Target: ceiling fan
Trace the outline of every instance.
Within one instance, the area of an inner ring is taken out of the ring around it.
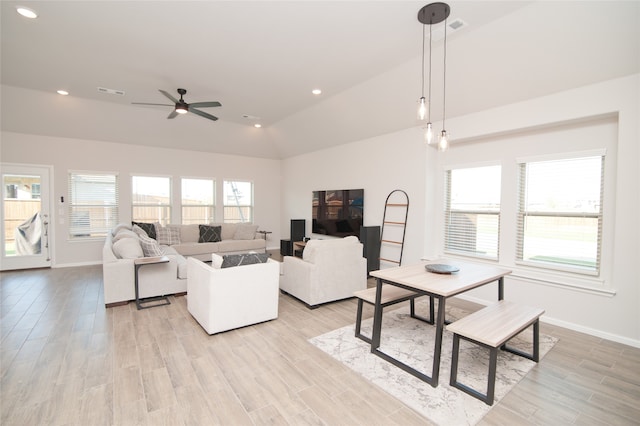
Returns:
[[[190,112],[200,116],[215,121],[219,118],[195,108],[200,108],[217,107],[221,106],[221,103],[216,101],[204,102],[187,103],[183,100],[183,96],[187,93],[187,89],[178,88],[177,91],[181,98],[178,100],[166,91],[159,89],[160,92],[174,103],[174,105],[168,104],[144,103],[133,102],[132,104],[139,105],[147,105],[170,106],[174,107],[174,110],[168,115],[167,119],[173,119],[179,114],[183,114]]]

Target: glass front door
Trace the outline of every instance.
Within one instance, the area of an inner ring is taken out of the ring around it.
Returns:
[[[20,165],[8,165],[2,164],[2,246],[2,270],[48,267],[51,266],[48,197],[49,179],[49,168],[44,167]]]

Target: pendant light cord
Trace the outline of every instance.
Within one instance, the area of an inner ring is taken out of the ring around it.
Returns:
[[[422,79],[422,86],[421,91],[423,99],[424,97],[424,84],[425,58],[425,26],[423,23],[422,34],[422,75],[421,73]]]
[[[429,25],[429,36],[430,40],[429,45],[429,73],[428,96],[428,123],[432,122],[430,118],[431,102],[431,96],[432,74],[432,25]],[[424,31],[424,24],[423,26],[423,33]]]
[[[443,120],[442,118],[443,124],[443,131],[446,130],[445,124],[446,110],[446,68],[447,46],[447,20],[445,17],[444,38],[444,55],[443,78]]]

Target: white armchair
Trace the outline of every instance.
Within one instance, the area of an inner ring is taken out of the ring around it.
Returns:
[[[355,291],[367,289],[367,262],[363,255],[363,246],[356,237],[351,236],[341,239],[309,240],[305,246],[302,259],[296,257],[284,256],[283,273],[280,280],[280,289],[304,302],[311,307],[324,303],[352,297]]]
[[[280,267],[278,262],[271,259],[264,263],[218,269],[206,264],[199,260],[189,256],[188,265],[187,303],[188,310],[208,334],[212,334],[262,322],[277,318],[278,314],[278,300],[279,294],[278,283]]]

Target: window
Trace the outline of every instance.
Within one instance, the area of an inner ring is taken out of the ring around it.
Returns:
[[[171,217],[171,179],[167,177],[139,176],[132,176],[132,220],[138,222],[158,222],[163,225],[169,225]]]
[[[92,237],[104,237],[108,231],[118,223],[118,195],[117,174],[103,174],[79,172],[70,172],[68,181],[69,197],[69,235],[72,239]]]
[[[445,252],[498,260],[499,223],[500,216],[501,166],[486,166],[484,167],[451,169],[446,172],[445,235]]]
[[[223,214],[225,223],[246,222],[253,222],[253,183],[245,181],[224,181],[223,191],[224,205],[224,209]]]
[[[604,166],[604,155],[599,155],[546,161],[519,161],[519,195],[517,260],[527,264],[545,268],[559,269],[590,274],[599,274],[600,263],[602,218],[602,201]]]
[[[215,222],[215,181],[210,179],[197,179],[183,178],[181,187],[182,205],[182,224],[203,224]]]

